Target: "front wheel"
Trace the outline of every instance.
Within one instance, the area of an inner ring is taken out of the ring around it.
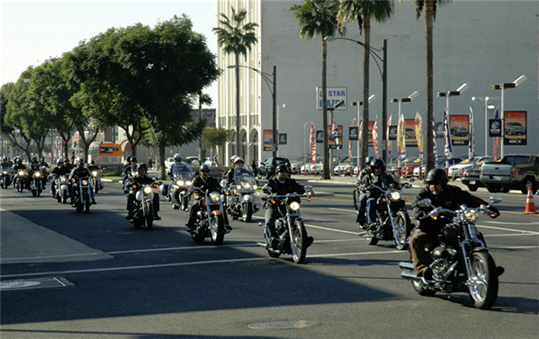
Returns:
[[[469,278],[467,283],[470,296],[472,299],[475,307],[481,309],[490,309],[496,301],[498,292],[498,276],[496,266],[490,254],[486,252],[476,252],[472,254],[471,267],[472,276]]]
[[[225,233],[224,220],[222,215],[212,215],[211,218],[211,223],[210,227],[211,233],[211,239],[215,246],[216,245],[221,245],[223,242]]]
[[[152,229],[153,225],[153,214],[154,216],[153,208],[150,203],[149,205],[148,203],[147,213],[145,219],[146,217],[146,227],[148,230]]]
[[[404,250],[408,248],[408,244],[407,240],[410,234],[411,222],[407,214],[403,211],[398,211],[395,216],[394,221],[395,225],[394,236],[397,250]]]
[[[478,187],[477,185],[470,185],[469,184],[468,189],[473,192],[477,191]]]
[[[290,236],[291,238],[290,240],[293,258],[294,262],[299,263],[303,263],[305,259],[307,250],[306,242],[307,240],[307,233],[304,225],[301,220],[294,220]]]
[[[64,205],[67,201],[67,197],[68,197],[67,191],[64,190],[62,194],[62,202]]]
[[[242,218],[244,222],[249,222],[252,220],[253,210],[253,204],[250,202],[246,204],[244,209],[242,211]]]

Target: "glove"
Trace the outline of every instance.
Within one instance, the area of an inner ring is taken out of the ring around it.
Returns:
[[[491,206],[487,209],[492,212],[490,216],[494,219],[495,218],[497,218],[500,214],[499,210],[496,208],[492,206]]]

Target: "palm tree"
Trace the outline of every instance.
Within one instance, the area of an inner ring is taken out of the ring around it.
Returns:
[[[222,27],[212,28],[217,36],[219,46],[222,47],[225,54],[235,54],[236,88],[236,154],[240,156],[240,96],[239,85],[240,73],[239,59],[242,54],[247,61],[247,52],[250,51],[252,46],[257,43],[257,38],[255,34],[255,29],[259,24],[248,22],[250,23],[243,24],[248,12],[244,8],[237,13],[232,6],[231,9],[232,15],[229,19],[225,14],[221,13],[219,22]]]
[[[337,18],[338,8],[338,1],[324,0],[304,0],[303,5],[294,5],[289,10],[293,12],[296,19],[300,27],[300,36],[302,41],[306,37],[313,39],[316,35],[321,35],[322,47],[322,90],[323,112],[323,131],[324,135],[323,148],[323,179],[330,179],[329,153],[328,132],[327,99],[327,44],[326,37],[332,37],[339,29]]]
[[[357,20],[361,34],[363,30],[364,42],[363,40],[364,54],[363,71],[364,75],[363,80],[363,118],[362,136],[368,136],[369,106],[369,76],[370,54],[370,36],[371,18],[378,22],[384,22],[393,14],[393,1],[389,0],[340,0],[339,18],[340,24],[344,24],[344,22]],[[363,166],[365,166],[365,162],[367,158],[368,150],[368,140],[364,140],[362,144],[361,156]]]

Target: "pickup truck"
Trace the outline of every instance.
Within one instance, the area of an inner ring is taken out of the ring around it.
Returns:
[[[516,189],[521,190],[522,194],[526,194],[530,185],[534,194],[537,192],[539,185],[539,155],[507,155],[498,162],[485,162],[481,168],[480,180],[485,186],[489,192],[507,192],[512,189]]]

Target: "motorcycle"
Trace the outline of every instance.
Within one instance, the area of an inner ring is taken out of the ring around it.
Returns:
[[[469,208],[465,205],[461,205],[457,211],[432,206],[430,199],[425,199],[418,202],[420,207],[433,207],[432,211],[422,218],[444,218],[451,221],[442,230],[439,236],[440,245],[434,248],[428,248],[433,260],[430,266],[433,273],[432,280],[427,280],[423,277],[417,277],[414,273],[414,267],[412,262],[402,262],[398,265],[402,270],[401,277],[412,281],[413,288],[422,296],[431,296],[438,292],[446,293],[461,292],[467,292],[470,296],[475,307],[481,309],[489,309],[496,302],[498,290],[498,277],[500,273],[493,259],[489,253],[482,236],[478,231],[475,225],[479,212],[487,214],[494,219],[498,215],[489,209],[494,204],[502,201],[499,196],[492,196],[488,205],[482,205],[477,208]]]
[[[101,180],[100,179],[101,171],[95,170],[93,170],[91,171],[92,175],[91,180],[92,178],[92,184],[94,191],[95,194],[98,194],[100,187]]]
[[[129,191],[130,187],[134,184],[134,177],[137,172],[137,170],[138,166],[136,164],[132,164],[127,172],[127,175],[123,178],[125,179],[120,180],[120,184],[122,184],[122,189],[126,194],[130,192]]]
[[[153,188],[159,188],[160,183],[154,183],[152,184],[146,184],[142,185],[132,184],[131,189],[135,191],[135,195],[133,215],[133,223],[136,228],[140,228],[145,225],[148,230],[153,228],[154,214],[154,206],[153,201],[154,197]]]
[[[201,207],[197,214],[196,223],[197,227],[190,233],[195,242],[202,242],[206,237],[210,237],[214,245],[221,245],[227,232],[225,229],[224,218],[224,211],[220,192],[216,191],[211,192],[205,191],[198,187],[194,187],[191,192],[195,197],[201,200]]]
[[[27,171],[20,169],[17,173],[14,180],[13,185],[16,189],[18,192],[22,192],[26,184]]]
[[[55,197],[58,203],[64,203],[64,205],[67,201],[68,193],[68,180],[66,175],[62,175],[55,179]]]
[[[227,198],[226,210],[232,216],[234,220],[238,219],[240,216],[244,222],[250,222],[252,219],[252,215],[260,210],[261,206],[260,198],[258,196],[256,183],[254,173],[246,171],[234,176],[234,182],[227,187],[225,191],[225,195]]]
[[[162,193],[172,205],[173,209],[181,209],[188,212],[189,200],[190,196],[189,191],[192,184],[192,178],[193,174],[191,170],[184,170],[180,172],[174,173],[169,185],[168,186],[164,185],[161,187],[163,188]]]
[[[294,262],[299,263],[304,263],[307,251],[307,247],[310,245],[306,230],[301,216],[299,197],[306,197],[309,202],[313,195],[312,186],[305,186],[306,193],[302,194],[296,194],[290,193],[283,195],[272,194],[270,186],[263,189],[269,193],[263,197],[268,199],[267,203],[277,206],[275,210],[279,211],[279,216],[275,221],[275,230],[277,234],[278,244],[277,248],[272,247],[270,234],[264,222],[260,222],[259,226],[264,226],[264,243],[257,243],[258,246],[265,247],[270,257],[277,258],[282,254],[292,254]]]
[[[408,246],[410,233],[412,228],[410,218],[406,206],[407,199],[403,199],[401,193],[404,189],[413,187],[408,183],[404,183],[400,189],[391,184],[387,190],[375,185],[370,185],[367,189],[377,189],[382,193],[376,202],[377,216],[375,224],[377,226],[359,232],[359,236],[363,236],[365,241],[369,245],[376,245],[379,240],[394,240],[398,250],[405,250]]]
[[[43,169],[41,169],[33,171],[32,176],[30,183],[30,188],[32,195],[32,196],[37,197],[35,196],[39,197],[42,191],[43,191],[44,181]]]
[[[89,213],[91,203],[90,192],[92,187],[90,182],[91,178],[87,176],[83,177],[79,177],[75,175],[72,180],[71,185],[73,185],[73,190],[74,194],[73,199],[73,204],[77,212]]]
[[[12,167],[7,167],[3,169],[2,170],[0,174],[1,176],[0,183],[0,187],[7,189],[12,182]]]

